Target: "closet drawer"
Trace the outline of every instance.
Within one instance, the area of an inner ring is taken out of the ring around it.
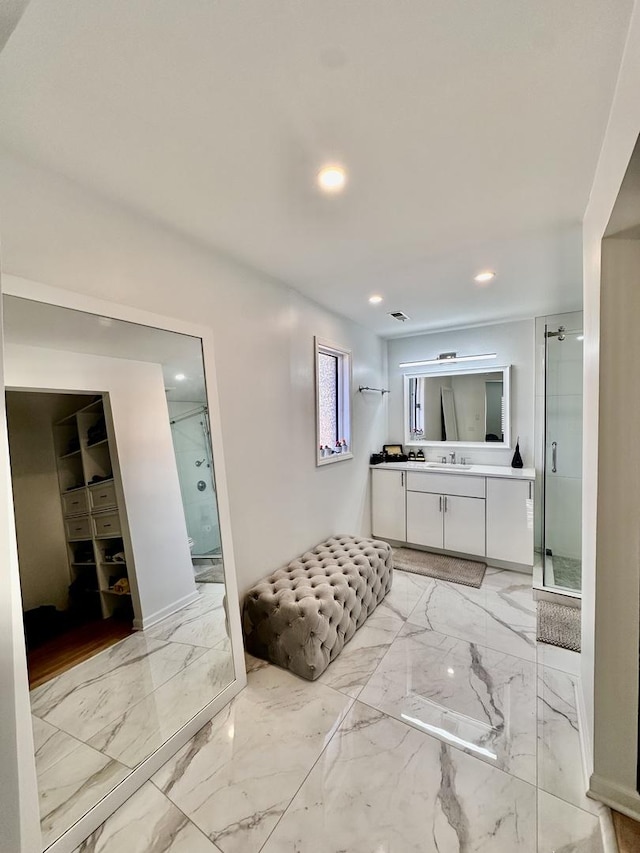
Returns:
[[[89,508],[86,490],[82,489],[72,491],[61,495],[63,514],[69,516],[87,513]]]
[[[92,537],[91,520],[89,516],[80,516],[78,517],[65,519],[65,523],[66,535],[68,540],[74,540],[89,539]]]
[[[115,512],[105,512],[93,516],[93,520],[96,537],[119,536],[121,533],[119,514],[116,510]]]
[[[91,502],[91,509],[95,511],[117,506],[117,502],[114,482],[103,483],[89,487],[90,498]]]
[[[446,495],[481,498],[485,497],[485,477],[468,476],[456,474],[421,472],[409,472],[407,476],[407,491],[427,492]]]

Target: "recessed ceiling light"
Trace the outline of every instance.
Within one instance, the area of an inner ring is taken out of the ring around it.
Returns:
[[[475,276],[474,279],[477,283],[486,283],[490,281],[495,277],[496,273],[492,271],[482,271]]]
[[[329,165],[322,168],[317,175],[317,181],[319,186],[324,192],[331,193],[337,193],[342,191],[346,183],[346,172],[343,167],[336,165]]]
[[[186,379],[186,378],[185,374],[181,373],[179,373],[175,375],[175,380],[180,381],[182,381]]]
[[[383,297],[379,295],[372,295],[369,299],[370,304],[374,305],[379,304],[383,301]]]

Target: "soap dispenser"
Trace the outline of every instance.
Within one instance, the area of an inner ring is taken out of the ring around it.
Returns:
[[[520,453],[519,444],[519,435],[518,437],[514,453],[511,464],[511,467],[515,469],[523,469],[523,461],[522,457]]]
[[[416,457],[416,461],[423,462],[425,461],[425,456],[424,451],[420,448],[417,453]]]

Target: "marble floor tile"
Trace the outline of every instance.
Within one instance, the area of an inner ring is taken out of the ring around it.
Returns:
[[[32,691],[31,703],[34,714],[85,742],[109,723],[121,717],[131,705],[145,697],[206,652],[206,648],[154,640],[141,633],[133,635]]]
[[[319,682],[338,690],[355,699],[374,671],[405,623],[390,611],[381,611],[379,606],[345,646],[339,656],[334,660],[320,677]]]
[[[597,814],[602,810],[602,805],[586,797],[576,699],[576,679],[566,673],[543,666],[538,666],[538,785],[540,789],[586,811]]]
[[[136,704],[130,705],[123,714],[91,738],[89,743],[95,748],[132,768],[149,756],[210,702],[234,679],[233,663],[229,652],[218,650],[207,650],[203,655]]]
[[[603,853],[603,845],[599,818],[559,799],[543,791],[538,792],[538,853]]]
[[[579,679],[581,675],[581,654],[570,650],[547,644],[541,643],[537,643],[537,663],[553,669],[562,671]]]
[[[506,570],[486,571],[482,586],[487,591],[492,591],[506,600],[516,602],[527,611],[536,614],[536,604],[532,594],[532,575],[525,573]]]
[[[219,853],[218,848],[199,831],[151,782],[147,782],[97,830],[76,849],[75,853]]]
[[[224,853],[257,853],[340,723],[352,702],[348,697],[324,685],[305,681],[260,661],[249,674],[247,687],[152,778],[154,782]]]
[[[536,667],[534,663],[407,623],[360,694],[360,701],[443,741],[473,756],[535,785],[536,781]]]
[[[378,853],[423,853],[430,851],[445,853],[536,853],[536,788],[356,701],[265,845],[262,853],[343,853]]]
[[[149,638],[212,648],[218,645],[227,639],[225,615],[223,604],[224,586],[221,592],[202,593],[197,601],[165,619],[160,623],[145,631],[145,635]]]
[[[64,759],[57,762],[38,774],[38,787],[41,827],[44,846],[48,846],[110,791],[130,773],[129,769],[83,743],[75,741],[75,749],[68,752]]]
[[[526,599],[525,593],[518,589],[514,591],[508,587],[498,590],[483,585],[480,589],[430,580],[429,585],[407,620],[411,623],[519,657],[525,660],[534,661],[536,656],[536,619],[535,610]]]

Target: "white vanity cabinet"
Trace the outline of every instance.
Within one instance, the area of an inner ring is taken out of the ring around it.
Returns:
[[[407,475],[405,471],[382,469],[374,469],[372,473],[372,528],[375,536],[386,539],[405,541],[406,537],[406,503],[405,482]]]
[[[534,557],[533,502],[535,472],[531,468],[515,475],[510,468],[495,466],[472,466],[473,471],[416,470],[416,464],[397,463],[393,466],[377,466],[372,469],[372,532],[374,536],[435,550],[485,558],[496,565],[508,564],[522,568],[532,566]]]
[[[487,557],[502,561],[532,565],[534,545],[534,483],[530,480],[516,480],[487,478]]]
[[[484,478],[468,477],[455,475],[409,472],[407,476],[407,530],[406,541],[413,544],[480,556],[485,555],[485,487]]]

